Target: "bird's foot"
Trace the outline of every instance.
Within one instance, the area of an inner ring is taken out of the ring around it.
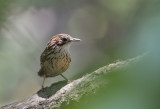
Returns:
[[[68,84],[72,82],[71,80],[67,80],[67,82]]]

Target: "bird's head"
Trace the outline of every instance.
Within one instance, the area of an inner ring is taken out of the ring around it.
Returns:
[[[70,35],[66,34],[58,34],[54,36],[49,40],[48,45],[48,47],[57,46],[61,47],[68,48],[69,46],[72,42],[76,42],[80,41],[80,39],[71,37]]]

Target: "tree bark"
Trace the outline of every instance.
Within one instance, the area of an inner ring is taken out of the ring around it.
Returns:
[[[118,61],[114,63],[110,64],[100,68],[93,72],[82,77],[67,84],[67,82],[63,81],[58,82],[53,84],[49,87],[47,87],[38,91],[37,93],[30,97],[25,99],[8,105],[1,107],[1,109],[51,109],[49,108],[56,109],[61,107],[62,103],[67,103],[69,104],[71,100],[73,101],[77,101],[84,95],[95,92],[98,88],[104,86],[102,85],[107,85],[107,80],[102,77],[108,74],[108,73],[112,73],[114,70],[126,67],[132,63],[137,61],[140,58],[144,56],[145,55],[141,55],[134,58],[123,61]]]

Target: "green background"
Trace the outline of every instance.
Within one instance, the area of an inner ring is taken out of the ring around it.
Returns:
[[[123,60],[137,56],[147,52],[148,54],[141,62],[125,70],[120,70],[108,75],[107,80],[109,78],[110,82],[107,86],[97,90],[97,93],[85,96],[78,102],[74,102],[67,108],[72,109],[79,109],[83,108],[90,109],[160,109],[160,60],[159,56],[160,52],[160,1],[158,0],[0,0],[0,106],[20,100],[32,95],[40,89],[42,81],[42,78],[38,77],[37,73],[40,67],[40,56],[45,48],[48,41],[53,35],[60,33],[67,33],[74,37],[82,39],[82,42],[72,44],[71,50],[72,62],[70,68],[63,74],[71,80],[76,79],[99,68],[100,67],[119,60]],[[52,82],[63,80],[60,76],[54,78],[50,78],[46,80],[45,86],[49,86]]]

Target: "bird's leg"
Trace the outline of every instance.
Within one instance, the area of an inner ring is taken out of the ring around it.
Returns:
[[[44,84],[46,76],[44,74],[43,78],[42,87],[41,85],[42,89],[44,88]]]
[[[67,79],[64,75],[60,74],[69,84],[70,82],[71,81]]]

